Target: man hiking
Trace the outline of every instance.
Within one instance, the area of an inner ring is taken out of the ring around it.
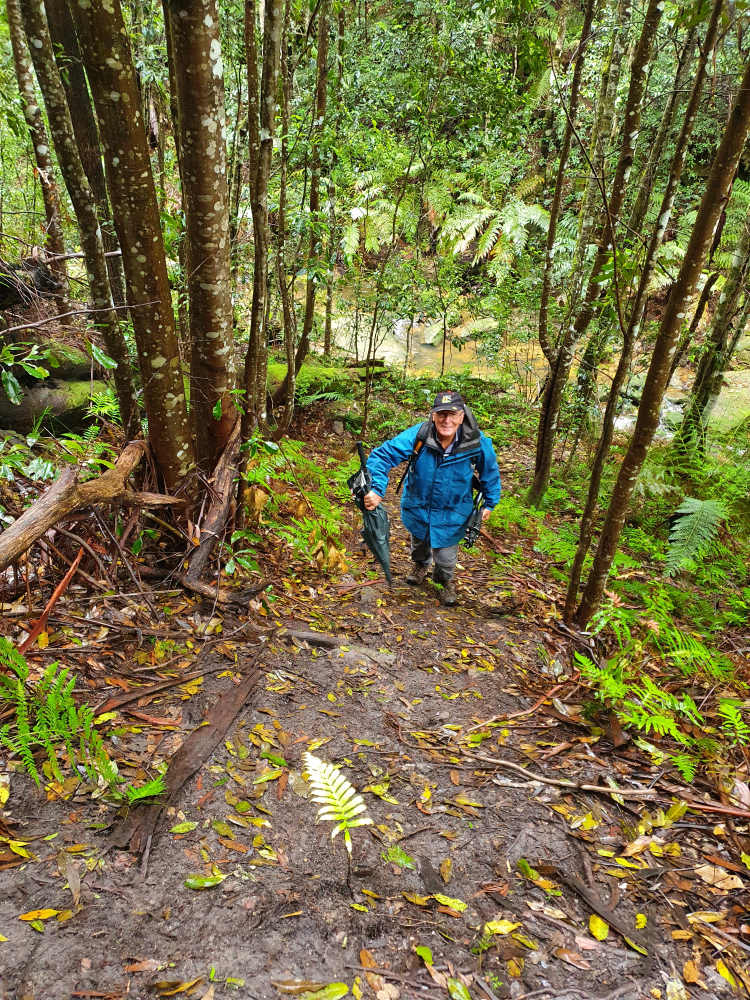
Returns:
[[[414,564],[406,582],[416,586],[425,582],[434,559],[433,580],[442,585],[441,602],[449,607],[457,603],[454,579],[458,548],[473,510],[472,480],[475,475],[484,498],[481,514],[482,521],[487,519],[500,498],[501,486],[497,461],[490,439],[479,430],[474,416],[459,392],[445,391],[438,393],[428,421],[412,426],[373,450],[366,463],[372,477],[373,489],[363,497],[366,508],[373,510],[381,503],[386,491],[388,471],[404,461],[409,461],[401,504],[402,521],[411,535],[411,557]]]

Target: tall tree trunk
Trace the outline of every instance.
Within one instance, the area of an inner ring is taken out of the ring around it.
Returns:
[[[49,140],[35,92],[31,64],[24,34],[19,4],[18,0],[7,0],[7,17],[15,70],[25,118],[30,134],[37,175],[39,179],[45,211],[47,238],[45,245],[50,254],[65,255],[64,240],[61,223],[60,201],[55,180]],[[64,262],[60,262],[58,275],[66,295],[67,293],[67,279]]]
[[[320,186],[321,166],[320,145],[325,124],[327,89],[328,23],[330,0],[322,0],[319,13],[317,40],[316,85],[312,111],[309,207],[309,241],[306,265],[305,306],[301,333],[295,356],[295,375],[298,371],[310,349],[310,335],[313,325],[317,280],[312,271],[317,268],[320,252]],[[287,391],[286,378],[275,395],[274,401],[283,398]]]
[[[705,449],[706,433],[706,412],[716,379],[721,376],[731,356],[727,349],[732,342],[737,312],[747,287],[748,274],[750,270],[750,213],[748,213],[734,254],[731,268],[719,300],[719,305],[699,358],[696,374],[688,406],[682,423],[675,437],[674,448],[684,451],[691,438],[695,439],[701,451]]]
[[[586,625],[599,604],[619,540],[630,499],[658,423],[660,411],[671,362],[685,309],[692,296],[719,218],[728,198],[735,173],[750,126],[750,64],[748,64],[726,128],[713,162],[685,256],[665,309],[657,336],[639,408],[634,432],[615,484],[592,567],[575,619],[580,626]]]
[[[551,206],[546,245],[545,263],[540,301],[538,333],[539,344],[550,365],[554,364],[554,352],[548,336],[548,308],[550,292],[553,251],[565,182],[567,164],[577,111],[585,51],[589,40],[595,4],[595,0],[587,0],[571,85],[571,89],[562,144],[560,151],[554,194]]]
[[[43,0],[21,0],[20,8],[34,66],[47,111],[47,115],[60,167],[78,222],[92,302],[97,311],[96,324],[102,335],[107,351],[117,364],[114,376],[121,417],[127,434],[131,436],[137,433],[139,423],[127,348],[113,304],[100,228],[90,187],[84,171],[76,143],[66,99],[54,57]]]
[[[640,233],[647,211],[653,189],[654,183],[666,142],[670,135],[681,103],[683,93],[688,83],[697,35],[697,27],[693,26],[690,30],[681,52],[676,77],[656,135],[650,147],[648,156],[636,186],[637,193],[629,219],[629,227],[632,233]]]
[[[52,42],[71,117],[71,121],[83,167],[93,194],[102,231],[102,241],[105,252],[111,254],[106,258],[113,301],[117,306],[125,304],[124,281],[121,257],[116,252],[119,248],[113,226],[101,156],[101,147],[97,125],[85,77],[78,40],[67,0],[44,0]]]
[[[281,48],[281,78],[282,82],[281,119],[281,138],[278,225],[278,240],[276,256],[277,283],[281,302],[285,352],[287,367],[285,382],[285,397],[281,401],[284,407],[283,414],[279,419],[276,434],[279,438],[290,426],[294,410],[296,382],[295,351],[297,326],[291,284],[286,275],[286,244],[287,230],[286,211],[287,205],[289,150],[288,142],[294,63],[289,57],[288,32],[289,34],[291,0],[286,0]]]
[[[602,67],[602,76],[589,146],[590,167],[579,213],[578,234],[573,259],[574,288],[571,301],[577,301],[582,283],[582,267],[592,230],[600,214],[597,207],[601,199],[600,184],[605,184],[606,172],[606,160],[610,145],[616,113],[616,100],[619,81],[625,58],[631,13],[631,0],[619,0],[610,8],[613,19],[612,32],[606,58]]]
[[[647,71],[656,34],[663,10],[663,0],[650,0],[632,63],[629,93],[626,104],[622,129],[622,143],[610,197],[602,213],[597,252],[581,308],[574,321],[564,330],[558,352],[543,397],[538,430],[534,480],[529,492],[529,502],[536,506],[540,503],[549,481],[563,391],[567,382],[573,358],[574,347],[587,330],[595,311],[596,302],[602,291],[601,271],[610,255],[616,259],[616,240],[615,229],[624,200],[640,124],[641,110]],[[614,291],[619,311],[619,291],[615,277]]]
[[[590,548],[602,477],[614,431],[614,423],[621,390],[629,372],[634,345],[640,330],[647,297],[647,290],[653,274],[657,251],[662,242],[670,220],[676,191],[682,174],[688,142],[692,132],[704,85],[707,64],[716,41],[723,0],[714,0],[704,44],[696,69],[694,83],[673,157],[670,172],[663,195],[658,218],[648,246],[637,290],[632,304],[627,328],[624,333],[622,352],[611,386],[589,484],[586,502],[579,526],[579,541],[569,580],[564,614],[565,620],[570,620],[575,607],[584,562]]]
[[[193,464],[193,448],[189,426],[160,221],[135,72],[119,0],[108,0],[107,4],[75,4],[72,8],[98,119],[103,148],[108,189],[123,260],[149,427],[149,439],[158,465],[169,490],[187,475]]]
[[[256,35],[256,0],[245,0],[245,41],[248,79],[248,161],[250,194],[254,239],[254,273],[248,349],[245,361],[244,383],[245,399],[242,433],[243,439],[247,439],[254,423],[265,417],[267,356],[265,329],[265,320],[267,312],[269,227],[267,197],[275,130],[283,9],[282,0],[266,0],[264,17],[262,70]]]
[[[189,247],[188,280],[191,356],[191,415],[197,462],[206,470],[212,468],[226,444],[237,417],[232,398],[233,378],[231,370],[233,327],[231,295],[229,216],[224,134],[223,75],[216,0],[196,0],[186,10],[181,0],[169,0],[167,7],[174,54],[183,181],[183,203]]]

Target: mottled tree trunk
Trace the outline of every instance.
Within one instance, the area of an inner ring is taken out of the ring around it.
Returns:
[[[666,142],[672,131],[682,100],[683,92],[688,84],[697,34],[697,27],[693,26],[690,30],[681,53],[676,77],[656,135],[649,149],[649,153],[637,184],[637,193],[630,216],[629,223],[630,230],[635,234],[640,233],[648,208],[655,180]]]
[[[289,428],[294,411],[296,381],[295,358],[296,334],[296,317],[291,287],[286,275],[286,245],[287,227],[286,216],[289,151],[288,142],[290,111],[294,66],[289,58],[288,39],[291,0],[286,0],[281,48],[281,76],[282,84],[280,169],[278,223],[278,241],[276,257],[277,280],[282,309],[285,352],[287,366],[285,398],[281,401],[284,407],[283,414],[279,419],[276,435],[280,436]]]
[[[628,375],[634,346],[640,330],[647,297],[646,292],[653,274],[657,251],[662,242],[670,219],[675,195],[682,173],[688,142],[692,132],[704,85],[707,64],[716,41],[723,0],[714,0],[704,43],[696,70],[694,83],[675,150],[657,221],[648,246],[637,290],[632,304],[627,327],[624,333],[621,355],[611,386],[589,484],[587,498],[579,527],[579,541],[571,572],[567,591],[564,617],[569,620],[575,608],[583,565],[591,543],[602,478],[614,431],[614,423],[621,390]]]
[[[248,82],[248,122],[249,180],[254,239],[254,273],[248,349],[245,362],[244,386],[245,392],[245,409],[243,415],[243,438],[247,438],[254,423],[265,416],[267,354],[265,336],[265,320],[267,311],[269,230],[267,201],[276,114],[282,25],[282,0],[266,0],[263,37],[262,71],[256,35],[256,0],[247,0],[245,8],[245,36]]]
[[[572,81],[562,145],[560,151],[554,194],[550,209],[542,287],[540,299],[538,337],[541,348],[551,366],[554,362],[554,350],[549,341],[548,328],[548,308],[550,292],[554,245],[565,183],[567,163],[577,111],[585,53],[591,30],[595,0],[587,0],[584,14],[584,18]]]
[[[574,620],[584,627],[598,607],[617,547],[631,496],[657,426],[672,357],[687,304],[691,299],[711,241],[729,192],[750,126],[750,64],[748,64],[722,139],[715,156],[682,265],[666,306],[657,336],[638,412],[635,429],[615,483],[592,568]]]
[[[7,17],[15,70],[26,122],[29,129],[37,175],[40,183],[45,210],[47,238],[45,248],[52,254],[64,256],[65,250],[61,222],[60,204],[51,155],[50,143],[36,96],[30,59],[25,39],[18,0],[7,0]],[[57,276],[63,286],[64,293],[67,293],[67,279],[64,262],[56,266]]]
[[[621,73],[625,59],[631,12],[631,0],[619,0],[611,5],[610,12],[613,20],[610,42],[602,68],[602,76],[589,145],[590,167],[579,213],[577,242],[573,257],[574,290],[572,294],[573,299],[577,300],[582,283],[581,271],[587,246],[594,226],[601,213],[597,207],[601,201],[600,183],[606,185],[606,160],[610,145],[616,113],[616,98]]]
[[[719,299],[719,304],[709,332],[700,354],[690,399],[682,424],[675,437],[674,447],[683,451],[693,437],[702,451],[705,447],[706,435],[706,412],[716,381],[720,378],[732,354],[728,349],[733,340],[733,333],[738,311],[741,307],[742,296],[747,290],[748,274],[750,270],[750,214],[747,215],[734,255],[731,268]]]
[[[107,351],[117,364],[114,375],[121,417],[127,434],[132,436],[138,431],[138,416],[127,349],[113,304],[100,228],[90,187],[84,171],[77,146],[65,95],[53,54],[52,44],[42,0],[21,0],[20,8],[34,66],[47,111],[47,115],[61,171],[77,218],[88,278],[92,303],[97,310],[96,324],[102,335]]]
[[[596,301],[602,292],[601,272],[607,259],[615,252],[615,229],[624,200],[640,124],[641,110],[647,71],[656,34],[663,10],[663,0],[650,0],[642,30],[632,63],[629,91],[622,128],[622,144],[609,200],[602,213],[597,252],[581,307],[574,321],[569,324],[562,334],[560,346],[543,397],[538,432],[534,480],[529,492],[529,502],[537,506],[543,497],[549,481],[563,390],[568,380],[575,345],[586,332],[594,314]],[[615,295],[619,300],[619,289],[615,288]]]
[[[180,0],[169,0],[167,7],[174,55],[182,170],[183,201],[189,249],[188,281],[191,357],[191,415],[197,462],[207,470],[212,468],[226,444],[237,417],[231,393],[234,386],[231,365],[233,326],[231,293],[229,218],[224,131],[223,74],[216,0],[196,0],[186,9]]]
[[[110,200],[122,254],[149,425],[149,440],[167,487],[171,489],[192,468],[194,459],[176,337],[172,304],[155,190],[132,57],[119,0],[111,0],[106,4],[75,4],[72,8],[100,128]]]
[[[121,257],[114,252],[119,249],[112,221],[105,180],[98,129],[89,93],[74,25],[67,0],[44,0],[56,60],[65,92],[81,161],[94,197],[102,233],[102,240],[105,252],[111,254],[106,258],[113,300],[116,305],[125,304],[124,281]]]

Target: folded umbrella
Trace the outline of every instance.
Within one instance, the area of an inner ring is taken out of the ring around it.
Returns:
[[[362,535],[365,542],[382,567],[388,583],[392,583],[389,542],[390,536],[390,526],[388,516],[383,503],[369,511],[364,504],[364,497],[372,488],[372,477],[366,466],[366,459],[362,443],[358,441],[357,448],[360,460],[360,469],[346,481],[354,501],[363,514],[363,522]]]

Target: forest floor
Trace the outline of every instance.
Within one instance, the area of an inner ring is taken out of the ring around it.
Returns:
[[[56,657],[75,665],[91,703],[106,712],[112,697],[134,696],[116,710],[116,755],[122,774],[143,780],[205,721],[206,712],[255,665],[261,676],[219,745],[158,818],[153,837],[140,854],[114,846],[114,810],[75,778],[41,792],[24,775],[12,770],[0,826],[0,992],[2,1000],[150,997],[341,997],[554,1000],[704,1000],[741,989],[739,959],[749,949],[725,922],[744,883],[728,855],[725,826],[710,808],[668,811],[681,797],[704,798],[699,784],[683,789],[610,723],[595,725],[581,711],[587,696],[571,666],[576,639],[559,624],[559,594],[533,560],[498,570],[502,538],[460,553],[459,606],[442,608],[435,587],[410,588],[403,581],[409,565],[406,533],[393,525],[394,588],[374,580],[373,565],[363,553],[350,556],[349,574],[335,581],[291,572],[282,547],[266,552],[277,598],[230,614],[175,592],[101,597],[71,586],[50,620],[79,629],[85,645],[74,653],[62,632],[28,659],[36,668]],[[351,870],[341,837],[331,840],[331,823],[319,823],[302,772],[302,752],[308,749],[336,764],[364,796],[373,825],[354,830]],[[613,779],[626,796],[620,802],[605,788]],[[357,553],[354,509],[347,547]],[[148,685],[172,680],[166,691],[148,693]],[[5,620],[6,632],[18,633],[18,618]]]

